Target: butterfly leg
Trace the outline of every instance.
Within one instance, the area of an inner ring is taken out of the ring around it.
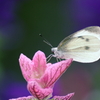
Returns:
[[[53,54],[50,54],[47,58],[47,62],[49,62],[53,56]]]
[[[56,61],[59,62],[62,60],[60,58],[56,58]]]

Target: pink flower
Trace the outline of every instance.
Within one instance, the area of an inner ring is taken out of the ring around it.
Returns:
[[[73,98],[74,93],[71,93],[65,96],[54,96],[54,98],[50,99],[47,100],[71,100],[72,96]],[[11,99],[8,100],[38,100],[36,99],[32,96],[28,96],[26,97],[22,97]]]
[[[8,100],[34,100],[36,99],[32,96],[28,96],[26,97],[22,97],[11,99]]]
[[[45,99],[43,98],[48,98],[52,96],[53,88],[53,87],[55,83],[58,79],[66,70],[70,65],[72,61],[72,59],[65,60],[54,64],[48,63],[46,63],[46,58],[44,53],[40,51],[37,51],[34,56],[32,60],[31,60],[25,56],[26,55],[21,54],[19,60],[20,65],[23,76],[27,82],[28,83],[27,87],[30,93],[36,98],[40,100]],[[65,100],[69,100],[71,99],[67,99]],[[58,100],[60,100],[59,98]]]
[[[71,100],[71,99],[74,95],[74,93],[69,93],[71,94],[67,94],[66,96],[54,96],[54,98],[52,99],[57,100]]]

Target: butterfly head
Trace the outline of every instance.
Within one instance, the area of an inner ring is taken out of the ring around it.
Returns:
[[[62,58],[62,54],[61,53],[58,49],[57,47],[53,47],[55,48],[51,48],[51,52],[55,53],[54,54],[53,57],[60,58]]]
[[[57,47],[53,47],[52,49],[51,47],[51,52],[54,53],[53,57],[56,57],[57,49]]]

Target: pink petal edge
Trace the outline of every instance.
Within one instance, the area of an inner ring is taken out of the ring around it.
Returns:
[[[30,63],[31,65],[31,60],[23,54],[21,53],[19,58],[19,62],[22,73],[23,76],[26,81],[28,81],[30,79],[31,73],[31,67]]]
[[[74,95],[74,93],[70,93],[65,96],[54,96],[54,98],[52,99],[57,100],[71,100],[71,99]]]
[[[22,97],[10,99],[8,100],[32,100],[36,99],[32,96],[28,96],[26,97]]]

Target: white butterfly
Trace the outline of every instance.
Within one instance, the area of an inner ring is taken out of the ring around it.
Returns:
[[[60,58],[62,59],[66,59],[73,58],[73,62],[74,61],[85,63],[88,63],[96,61],[100,58],[100,27],[98,26],[89,26],[91,27],[87,27],[81,30],[70,35],[61,41],[59,45],[57,46],[59,47],[52,48],[51,51],[54,52],[53,58],[54,57]]]

